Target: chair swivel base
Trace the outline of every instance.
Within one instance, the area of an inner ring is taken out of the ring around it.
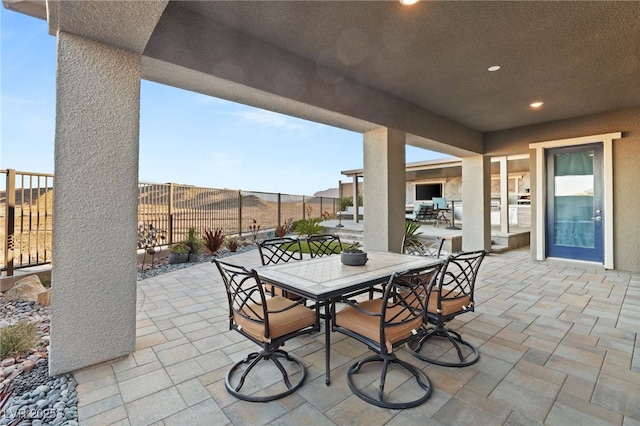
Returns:
[[[291,394],[301,387],[305,381],[306,373],[305,367],[300,360],[290,355],[285,351],[278,349],[271,352],[263,351],[250,353],[246,358],[240,361],[236,362],[228,372],[225,379],[225,383],[228,393],[239,399],[252,402],[266,402],[279,399]],[[260,361],[272,361],[280,371],[287,389],[280,393],[261,396],[248,395],[240,392],[250,372],[258,365]],[[288,373],[278,358],[283,358],[297,365],[301,373],[294,383],[291,383]],[[242,364],[250,364],[240,376],[236,386],[232,386],[233,376],[236,371]]]
[[[394,409],[402,409],[415,407],[422,404],[430,397],[432,390],[431,384],[427,376],[420,370],[414,366],[402,360],[396,358],[395,354],[387,355],[376,354],[357,362],[350,367],[347,372],[347,383],[352,392],[361,399],[369,403],[380,407]],[[392,363],[403,367],[413,375],[418,385],[423,391],[421,397],[412,401],[391,402],[385,400],[384,389],[388,367]],[[352,375],[356,374],[363,365],[372,362],[383,362],[377,397],[366,394],[363,390],[356,388],[352,379]]]
[[[424,337],[419,340],[410,341],[405,345],[408,351],[418,358],[426,362],[446,367],[463,367],[471,365],[477,362],[479,358],[479,353],[476,348],[469,343],[463,340],[459,333],[440,325],[429,329]],[[420,353],[426,342],[433,337],[441,340],[445,339],[452,345],[456,352],[459,360],[451,362],[435,358],[428,357]]]

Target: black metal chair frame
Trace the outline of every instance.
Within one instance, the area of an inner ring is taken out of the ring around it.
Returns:
[[[339,236],[334,234],[334,235],[323,234],[321,235],[312,235],[307,238],[307,242],[310,254],[312,258],[341,253],[342,248]]]
[[[445,239],[438,237],[433,238],[413,236],[409,237],[405,236],[403,239],[402,249],[404,254],[408,254],[438,258],[440,258],[442,253],[442,249]]]
[[[213,259],[223,279],[228,297],[229,309],[229,328],[235,330],[261,347],[260,351],[250,353],[243,359],[235,363],[227,373],[225,380],[225,385],[229,393],[239,399],[252,402],[267,402],[287,396],[301,387],[305,380],[306,374],[305,367],[299,359],[290,355],[280,348],[287,341],[298,336],[320,331],[320,322],[318,313],[314,311],[315,321],[312,325],[305,326],[287,334],[271,338],[269,330],[269,315],[285,312],[298,306],[304,307],[304,300],[294,301],[286,300],[291,303],[285,308],[274,310],[269,310],[268,301],[259,277],[255,270],[250,271],[243,267],[219,261]],[[260,361],[272,361],[281,373],[287,390],[279,393],[262,396],[255,396],[242,393],[242,388],[248,376]],[[236,316],[242,317],[244,321],[264,325],[264,339],[260,340],[248,333],[235,320]],[[292,384],[289,374],[279,359],[285,359],[295,364],[300,371],[299,377]],[[240,377],[236,385],[231,384],[235,379],[235,373],[243,364],[249,364]]]
[[[451,224],[450,220],[446,216],[445,212],[450,212],[450,209],[446,206],[446,199],[442,197],[442,201],[445,205],[444,207],[438,205],[434,199],[433,203],[433,207],[435,214],[435,225],[436,227],[443,221],[450,226]]]
[[[293,260],[302,260],[302,250],[299,240],[288,237],[278,237],[261,241],[258,245],[262,265],[266,265],[275,264],[283,262],[287,262]]]
[[[411,408],[420,405],[430,397],[432,390],[432,386],[426,374],[412,364],[398,358],[392,350],[423,334],[424,329],[422,320],[426,311],[425,296],[428,286],[436,277],[442,265],[438,265],[418,271],[410,271],[394,274],[385,287],[385,291],[382,298],[364,302],[360,304],[346,298],[339,301],[348,305],[347,309],[354,309],[360,314],[365,315],[379,319],[379,338],[373,339],[344,326],[336,325],[336,318],[341,312],[336,313],[335,304],[332,304],[332,329],[349,336],[367,345],[375,354],[354,363],[347,371],[347,382],[352,392],[361,399],[371,404],[381,407],[395,409]],[[418,385],[423,391],[420,397],[409,401],[392,402],[385,399],[385,386],[387,374],[391,363],[403,368],[413,375]],[[382,369],[380,377],[377,396],[367,394],[363,389],[357,389],[351,377],[358,373],[362,366],[373,362],[382,362]],[[412,330],[399,340],[391,343],[391,350],[387,347],[389,343],[387,337],[388,330],[409,325],[419,319],[419,328]],[[372,312],[366,310],[362,306],[368,307],[379,301],[380,311]]]
[[[300,260],[303,258],[301,245],[299,239],[287,237],[279,237],[264,240],[258,243],[258,248],[262,265],[268,265]],[[301,298],[282,290],[282,295],[293,300],[297,300]],[[266,285],[272,297],[276,293],[274,285]]]
[[[425,317],[425,323],[429,324],[426,334],[421,339],[408,342],[407,348],[413,355],[422,360],[437,365],[448,367],[463,367],[471,365],[477,362],[480,356],[478,350],[468,342],[462,339],[459,333],[446,327],[446,323],[463,313],[474,311],[474,297],[475,283],[479,268],[484,258],[488,253],[485,249],[480,251],[462,252],[447,257],[437,278],[428,289],[427,293],[428,301],[435,292],[436,304],[436,309],[428,308]],[[456,351],[459,362],[450,362],[426,356],[420,353],[427,342],[434,337],[444,339],[450,343]],[[443,313],[443,304],[452,303],[456,305],[456,301],[469,301],[453,312]],[[461,346],[466,347],[469,353],[464,355]]]

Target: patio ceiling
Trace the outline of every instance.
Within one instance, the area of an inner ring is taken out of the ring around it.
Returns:
[[[85,2],[48,0],[51,33],[61,30],[142,53],[143,78],[360,132],[384,126],[407,131],[409,144],[459,156],[484,152],[483,133],[639,106],[640,98],[640,2],[550,1],[491,2],[487,1],[422,1],[408,8],[395,1],[227,1]],[[17,9],[43,5],[41,1],[4,0],[5,6]],[[538,100],[545,104],[535,111],[528,104]],[[497,73],[486,70],[495,64],[502,67]]]
[[[640,105],[640,2],[553,2],[423,1],[411,7],[404,7],[396,1],[305,2],[203,2],[179,2],[181,7],[282,49],[467,127],[483,132],[493,131]],[[545,101],[544,108],[533,112],[528,105],[535,100]],[[486,68],[499,64],[502,69],[492,74]]]

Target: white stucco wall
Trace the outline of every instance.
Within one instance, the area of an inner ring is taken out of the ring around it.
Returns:
[[[399,252],[404,234],[405,218],[404,202],[405,174],[405,133],[394,129],[381,128],[364,134],[364,179],[367,183],[364,188],[364,198],[367,210],[366,223],[364,230],[364,245],[367,250],[375,250]]]
[[[491,246],[490,207],[490,158],[485,156],[475,156],[462,159],[462,190],[465,195],[464,201],[463,220],[464,224],[463,231],[462,250],[469,251],[485,249],[489,250]]]
[[[50,374],[54,375],[122,356],[135,350],[136,265],[135,261],[140,87],[140,61],[137,55],[61,31],[58,35],[57,60],[57,93],[55,147],[55,192],[53,249],[51,351],[49,360]]]

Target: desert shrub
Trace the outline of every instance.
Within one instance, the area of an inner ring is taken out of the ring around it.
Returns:
[[[320,218],[312,218],[308,219],[304,219],[294,222],[294,232],[298,235],[302,235],[309,236],[319,234],[324,230],[324,227],[319,223],[323,220]]]
[[[278,225],[276,228],[275,232],[278,237],[283,237],[287,235],[291,230],[292,226],[293,218],[289,218],[283,225]]]
[[[197,235],[196,229],[191,226],[188,230],[186,239],[182,241],[185,245],[189,247],[189,254],[201,254],[204,247],[208,247],[208,241],[205,242],[201,237]],[[216,233],[218,230],[216,228]],[[216,251],[211,251],[214,253]]]
[[[204,230],[205,238],[205,243],[206,247],[210,250],[212,254],[217,254],[218,250],[222,247],[225,241],[225,236],[222,232],[222,228],[217,228],[213,231],[209,230]]]
[[[405,235],[406,239],[414,239],[422,232],[417,232],[421,225],[419,222],[410,220],[406,220],[405,223]]]
[[[238,248],[239,242],[238,237],[234,236],[228,238],[225,243],[230,252],[236,252]]]
[[[34,346],[38,339],[37,326],[36,324],[25,319],[23,319],[14,324],[0,329],[0,359],[3,359],[11,355],[23,354],[25,351]]]

